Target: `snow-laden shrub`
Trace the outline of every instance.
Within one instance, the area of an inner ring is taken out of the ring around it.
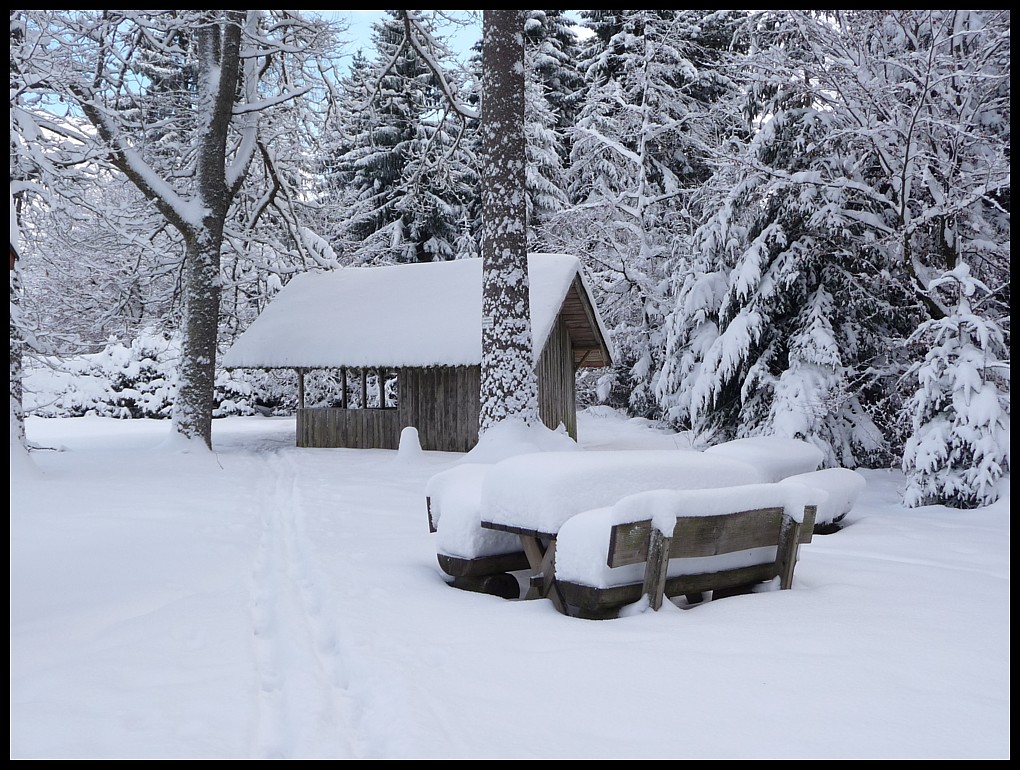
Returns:
[[[127,344],[112,340],[98,353],[67,357],[44,357],[27,360],[24,375],[24,401],[27,414],[44,417],[76,417],[88,414],[122,419],[139,418],[162,419],[171,417],[177,388],[180,347],[178,339],[158,332],[145,332]],[[294,374],[289,372],[221,371],[217,372],[214,416],[292,413],[294,406]]]
[[[256,413],[266,415],[284,415],[293,414],[296,407],[296,387],[295,374],[289,370],[284,372],[247,370],[218,370],[216,379],[214,399],[216,404],[213,414],[214,418],[236,415],[251,415]]]
[[[179,350],[176,344],[163,334],[143,334],[132,340],[128,348],[118,342],[108,345],[96,358],[94,363],[99,369],[101,376],[108,380],[110,397],[105,405],[107,409],[105,416],[128,418],[167,418],[171,416],[174,396],[177,390],[176,368]]]
[[[176,372],[179,347],[174,341],[159,333],[142,333],[128,345],[112,340],[99,353],[68,357],[47,357],[31,360],[25,370],[25,405],[27,413],[45,417],[74,417],[90,413],[102,416],[120,418],[170,418],[176,387]]]

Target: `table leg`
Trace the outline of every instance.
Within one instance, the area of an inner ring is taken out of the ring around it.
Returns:
[[[530,535],[520,534],[523,549],[529,561],[532,576],[541,576],[541,587],[537,589],[533,586],[529,586],[526,598],[547,598],[551,600],[558,611],[567,615],[565,604],[555,583],[555,539],[541,538]]]

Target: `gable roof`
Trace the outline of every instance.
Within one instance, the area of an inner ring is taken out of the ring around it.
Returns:
[[[222,363],[225,368],[261,368],[413,367],[478,365],[481,361],[482,259],[459,260],[305,273],[293,277],[226,353]],[[577,258],[561,254],[532,254],[528,255],[532,330],[536,362],[561,309],[575,350],[575,365],[598,367],[611,363],[610,344]]]

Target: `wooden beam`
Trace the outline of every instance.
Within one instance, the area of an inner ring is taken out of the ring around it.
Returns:
[[[609,366],[613,364],[609,355],[607,341],[602,338],[601,329],[596,318],[594,309],[591,304],[591,300],[584,288],[582,280],[576,275],[572,284],[572,288],[577,294],[587,321],[598,344],[603,366]]]
[[[584,353],[580,360],[575,363],[573,367],[575,374],[582,367],[584,363],[589,357],[593,351],[592,349],[587,349]]]

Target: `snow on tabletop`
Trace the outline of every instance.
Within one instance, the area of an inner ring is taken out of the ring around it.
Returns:
[[[650,519],[658,530],[672,534],[677,516],[717,515],[780,506],[794,521],[803,522],[804,506],[824,504],[827,493],[822,489],[801,484],[752,483],[746,485],[712,489],[656,490],[628,495],[612,505],[582,512],[572,517],[561,526],[556,541],[556,579],[600,588],[642,581],[644,564],[610,568],[607,559],[611,527],[617,524]],[[745,550],[716,556],[670,560],[667,570],[668,576],[747,566],[775,560],[776,549],[772,547]]]
[[[824,459],[824,454],[821,449],[803,440],[773,436],[758,436],[734,440],[713,446],[704,450],[706,454],[730,457],[750,463],[760,470],[763,482],[775,482],[792,475],[809,472],[818,469]]]
[[[225,354],[223,364],[227,368],[260,367],[396,366],[475,365],[481,362],[482,259],[459,260],[374,267],[351,267],[329,272],[300,273],[287,284]],[[577,257],[561,254],[530,254],[529,263],[531,321],[536,363],[574,277],[583,274]]]
[[[614,503],[629,494],[656,489],[684,489],[732,486],[762,482],[760,475],[753,465],[735,459],[682,449],[666,450],[621,450],[536,453],[512,457],[495,464],[484,480],[481,501],[483,516],[490,521],[546,533],[556,533],[564,522],[576,513]]]
[[[867,485],[864,476],[854,470],[843,468],[830,468],[791,476],[781,480],[781,483],[801,484],[822,489],[827,493],[827,498],[818,508],[815,520],[816,524],[827,524],[849,512]]]

